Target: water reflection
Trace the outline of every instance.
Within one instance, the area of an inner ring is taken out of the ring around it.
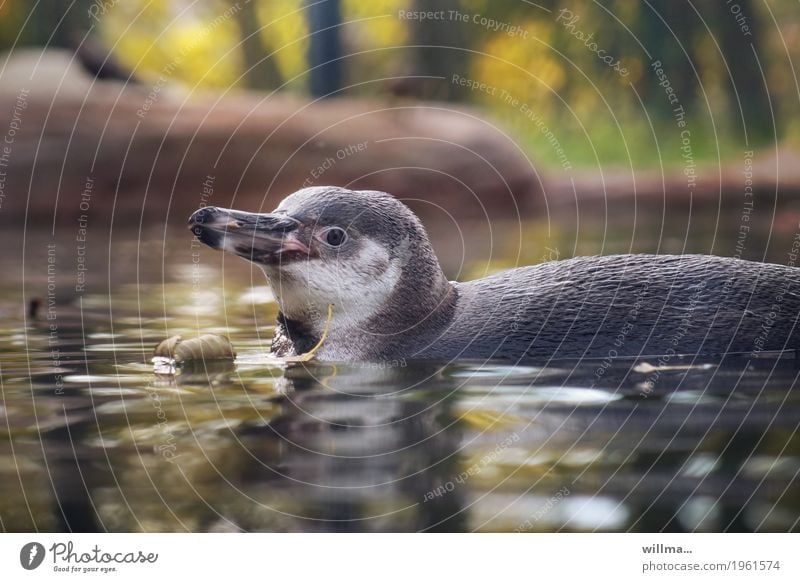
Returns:
[[[611,386],[581,387],[594,364],[575,364],[562,368],[510,369],[502,366],[413,364],[391,369],[336,365],[222,366],[181,371],[177,376],[157,376],[141,364],[126,364],[120,373],[102,359],[83,356],[67,363],[58,393],[53,372],[34,375],[26,385],[4,370],[3,414],[9,434],[0,445],[0,467],[3,473],[0,513],[4,530],[141,531],[466,531],[711,531],[796,530],[800,508],[797,478],[800,467],[798,398],[791,392],[797,374],[794,360],[723,362],[671,371],[660,392],[644,398],[636,389],[638,379],[630,363],[618,363],[604,381]]]
[[[793,531],[800,529],[800,402],[795,354],[757,359],[732,358],[724,361],[673,358],[668,368],[656,368],[657,358],[603,362],[532,362],[516,367],[476,362],[449,364],[399,362],[396,367],[278,364],[266,356],[274,306],[259,303],[261,280],[235,284],[214,271],[203,291],[219,309],[198,314],[186,284],[123,285],[113,294],[60,299],[56,335],[46,319],[23,319],[24,298],[7,292],[0,301],[4,317],[0,342],[0,529],[7,531]],[[235,364],[185,367],[175,375],[158,373],[149,359],[156,343],[177,332],[189,336],[215,330],[229,335],[239,354]]]

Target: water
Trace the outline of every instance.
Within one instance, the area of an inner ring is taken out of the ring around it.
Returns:
[[[667,369],[656,370],[656,357],[632,360],[535,362],[518,367],[472,362],[450,364],[399,362],[390,367],[320,364],[281,364],[267,356],[275,307],[261,277],[243,263],[206,251],[193,263],[190,247],[161,248],[156,247],[103,262],[100,248],[85,292],[74,294],[74,258],[60,245],[54,319],[49,319],[44,245],[31,246],[24,279],[12,277],[2,283],[0,353],[0,529],[7,531],[616,531],[800,531],[800,393],[795,388],[800,367],[792,354],[755,359],[701,360],[672,358]],[[181,369],[177,375],[156,374],[150,359],[156,343],[175,333],[191,336],[207,332],[228,334],[238,352],[236,363]],[[36,318],[27,317],[22,307],[34,296],[43,300]]]

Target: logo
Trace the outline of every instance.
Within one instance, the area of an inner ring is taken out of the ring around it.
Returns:
[[[33,570],[40,566],[45,557],[45,549],[43,545],[37,542],[29,542],[23,546],[20,552],[20,562],[23,568],[27,570]]]

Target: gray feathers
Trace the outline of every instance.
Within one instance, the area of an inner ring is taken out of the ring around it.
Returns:
[[[610,357],[630,355],[747,353],[797,348],[800,331],[797,324],[800,311],[800,271],[789,267],[701,255],[665,256],[641,255],[622,255],[601,257],[583,257],[512,270],[490,278],[455,285],[459,296],[453,319],[442,333],[437,357],[488,358]]]

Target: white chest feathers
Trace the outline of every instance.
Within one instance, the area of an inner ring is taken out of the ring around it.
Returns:
[[[265,271],[272,287],[281,310],[287,318],[306,323],[319,335],[325,327],[329,304],[333,304],[333,314],[329,329],[339,331],[358,329],[359,325],[376,315],[390,297],[403,272],[400,259],[391,259],[387,250],[382,246],[369,239],[364,239],[357,253],[336,255],[332,258],[317,258],[285,264],[278,267],[265,267]]]

